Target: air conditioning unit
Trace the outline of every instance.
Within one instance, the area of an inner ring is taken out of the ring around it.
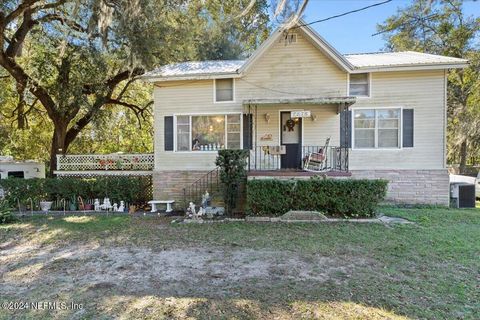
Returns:
[[[450,184],[450,194],[452,206],[456,208],[475,208],[475,185],[462,182],[456,182]]]

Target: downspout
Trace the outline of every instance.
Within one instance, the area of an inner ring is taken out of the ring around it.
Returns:
[[[444,121],[443,142],[443,168],[446,169],[447,167],[447,146],[446,148],[447,143],[446,139],[447,129],[447,86],[448,80],[447,75],[447,71],[448,70],[444,69]]]

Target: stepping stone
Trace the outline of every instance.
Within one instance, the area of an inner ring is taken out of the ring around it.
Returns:
[[[377,219],[384,223],[391,224],[414,224],[414,222],[408,220],[403,218],[395,217],[384,216],[386,215],[380,217]]]

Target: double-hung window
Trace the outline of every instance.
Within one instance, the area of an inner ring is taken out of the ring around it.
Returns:
[[[399,148],[401,139],[401,108],[380,108],[378,109],[357,109],[353,111],[354,119],[353,123],[354,127],[354,148]]]
[[[362,97],[369,97],[370,95],[370,78],[369,80],[370,75],[367,73],[360,73],[358,74],[350,74],[349,93],[351,96]]]
[[[180,115],[176,117],[176,151],[215,151],[227,148],[230,149],[241,149],[241,114],[215,114],[213,115]]]
[[[215,102],[230,102],[234,101],[234,81],[231,77],[226,79],[215,79]]]

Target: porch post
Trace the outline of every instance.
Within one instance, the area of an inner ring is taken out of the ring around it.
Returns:
[[[249,141],[251,136],[252,138],[252,134],[251,113],[251,106],[252,105],[248,104],[248,112],[247,117],[248,121],[247,122],[248,129],[248,133]],[[253,145],[253,143],[251,140],[250,142],[249,148],[248,153],[249,151],[248,160],[248,171],[252,170],[251,169],[251,149]],[[245,145],[245,140],[244,143]],[[245,131],[245,128],[244,129]]]
[[[257,168],[257,125],[258,121],[257,117],[258,113],[257,111],[258,107],[259,106],[255,105],[255,117],[254,115],[255,130],[254,128],[255,133],[254,138],[255,136],[255,144],[254,148],[255,160],[255,171]]]

